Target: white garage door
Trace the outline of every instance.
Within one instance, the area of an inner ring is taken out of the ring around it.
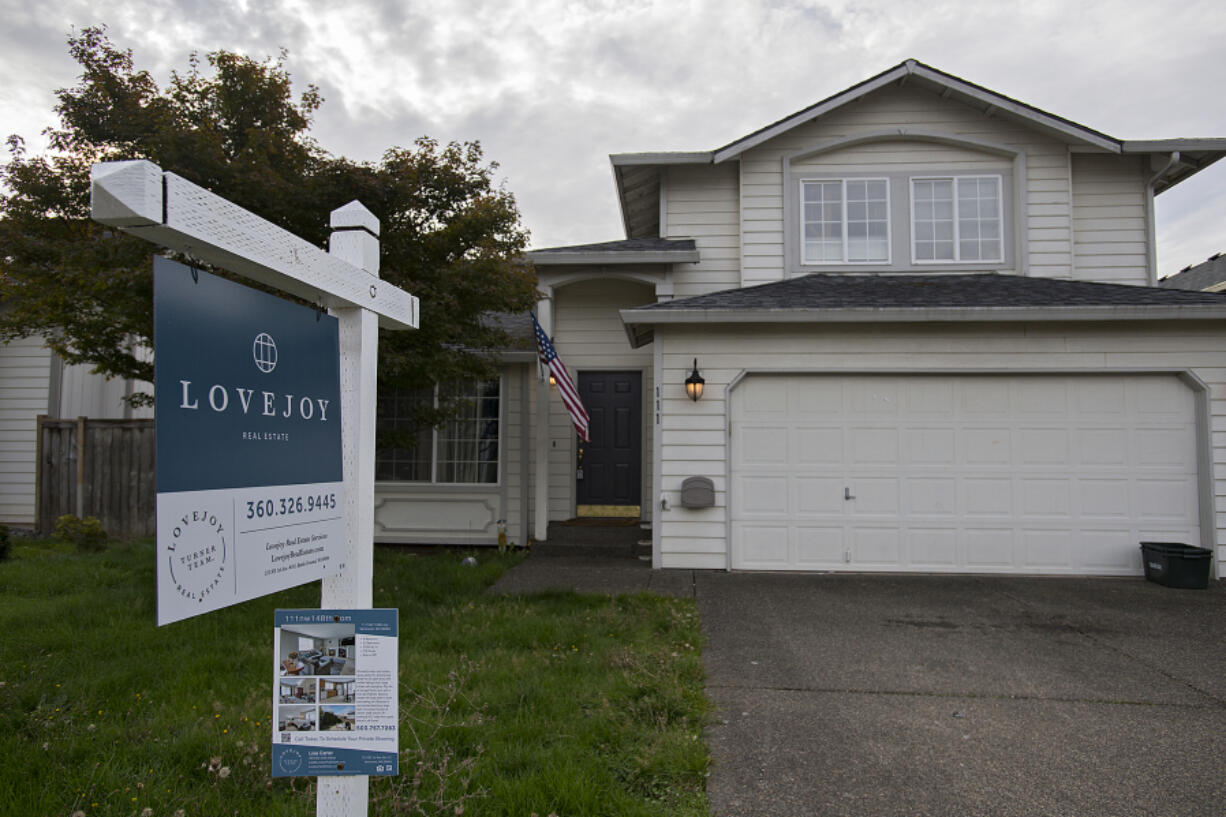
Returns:
[[[731,479],[732,566],[737,569],[961,572],[1118,575],[1141,574],[1140,541],[1180,541],[1199,545],[1194,397],[1190,389],[1173,376],[887,376],[749,376],[732,392]]]

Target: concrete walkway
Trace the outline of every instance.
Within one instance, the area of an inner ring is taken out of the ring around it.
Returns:
[[[553,587],[608,593],[646,591],[695,596],[703,618],[708,693],[719,710],[706,733],[713,760],[708,789],[712,814],[721,817],[771,815],[1223,815],[1226,803],[1226,587],[1176,591],[1137,579],[1097,579],[765,574],[652,570],[633,559],[533,557],[501,579],[493,592],[528,592]]]

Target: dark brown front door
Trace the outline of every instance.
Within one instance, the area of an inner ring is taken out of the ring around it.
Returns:
[[[589,431],[591,443],[579,442],[577,481],[577,513],[581,516],[638,516],[641,496],[641,452],[642,416],[641,372],[579,372],[579,392],[590,418]]]

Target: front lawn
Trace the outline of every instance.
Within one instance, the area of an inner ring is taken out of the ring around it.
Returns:
[[[613,598],[562,593],[520,597],[487,596],[483,591],[519,557],[478,553],[479,567],[463,566],[455,552],[421,556],[381,547],[376,552],[375,606],[400,608],[401,775],[372,782],[370,814],[561,815],[705,815],[707,752],[700,733],[708,707],[702,694],[699,626],[693,601],[642,595]],[[105,553],[79,554],[51,542],[15,543],[13,558],[0,563],[0,812],[21,817],[91,815],[314,815],[313,780],[269,778],[273,610],[278,607],[318,607],[317,583],[161,628],[154,626],[154,552],[150,542],[114,543]]]

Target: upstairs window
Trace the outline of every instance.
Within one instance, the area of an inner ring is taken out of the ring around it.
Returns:
[[[957,176],[940,178],[915,178],[911,179],[912,197],[912,256],[915,263],[1003,261],[1001,183],[1000,176]]]
[[[408,432],[414,443],[402,448],[380,448],[376,454],[376,480],[387,481],[458,484],[493,484],[498,482],[500,399],[500,382],[495,379],[482,382],[469,382],[442,387],[442,396],[438,387],[419,391],[388,390],[380,394],[377,403],[377,426],[382,429]],[[415,405],[437,406],[440,397],[458,397],[460,408],[458,416],[436,429],[413,426],[411,415]]]
[[[890,260],[889,217],[889,185],[887,179],[801,180],[802,264],[858,263],[873,264],[888,264]]]

